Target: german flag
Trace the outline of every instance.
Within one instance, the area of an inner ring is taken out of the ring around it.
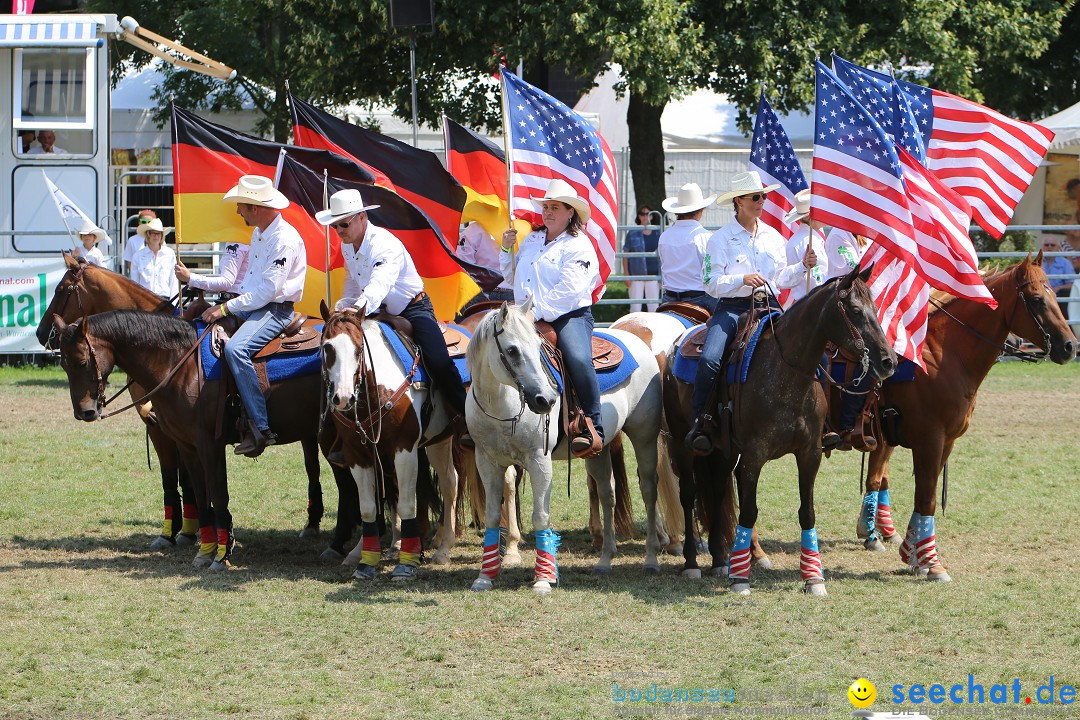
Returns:
[[[478,291],[477,285],[461,269],[460,265],[469,265],[468,270],[493,287],[502,280],[496,273],[457,260],[447,240],[433,220],[424,211],[391,190],[378,186],[368,185],[342,178],[327,178],[327,192],[331,194],[344,189],[359,189],[366,203],[381,206],[368,212],[371,222],[392,232],[407,248],[432,300],[436,316],[443,320],[452,319],[460,307]],[[303,223],[317,228],[321,242],[324,237],[322,227],[313,220],[314,213],[323,208],[323,178],[293,159],[291,150],[284,154],[278,188],[292,203],[298,214],[306,214],[307,218],[297,218],[293,224],[307,236],[307,229],[301,229]],[[336,232],[330,232],[331,255],[340,259],[340,239]],[[335,297],[340,297],[340,284],[335,291]]]
[[[280,144],[254,137],[208,121],[174,105],[172,115],[174,195],[177,243],[249,242],[252,231],[236,213],[235,204],[221,202],[222,198],[242,174],[256,174],[275,179],[281,150],[289,150],[294,160],[321,176],[324,170],[331,176],[348,178],[359,183],[374,182],[374,175],[355,162],[327,151]],[[304,298],[298,309],[304,312],[317,314],[320,299],[325,296],[325,273],[328,266],[332,269],[343,266],[340,254],[326,258],[324,232],[320,225],[304,230],[303,219],[287,209],[283,214],[301,233],[305,240],[309,268]]]
[[[375,176],[375,184],[391,189],[423,211],[435,221],[444,237],[456,243],[461,222],[461,212],[466,200],[466,191],[444,168],[438,157],[433,153],[415,148],[376,132],[351,124],[290,95],[290,104],[293,113],[295,142],[301,146],[329,150],[352,159],[368,168]]]
[[[477,221],[491,237],[498,241],[509,226],[509,209],[507,201],[508,183],[504,151],[490,140],[444,116],[443,124],[447,169],[466,191],[467,199],[462,212],[462,222]],[[514,227],[518,230],[519,238],[523,238],[532,228],[526,220],[515,220]]]

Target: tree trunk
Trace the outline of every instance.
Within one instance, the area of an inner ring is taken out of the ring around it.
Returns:
[[[659,211],[662,200],[669,195],[665,188],[666,175],[665,171],[661,119],[666,103],[651,105],[631,90],[627,115],[627,120],[630,151],[630,168],[635,190],[634,209],[642,205],[646,205]]]

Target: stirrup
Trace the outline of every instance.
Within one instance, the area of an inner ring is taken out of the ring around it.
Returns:
[[[588,459],[597,456],[602,449],[602,441],[596,433],[584,432],[575,436],[571,441],[571,451],[574,456],[580,459]]]
[[[835,449],[844,443],[843,439],[838,433],[831,431],[826,431],[822,436],[821,444],[824,451],[829,451]]]
[[[706,429],[707,422],[704,416],[699,416],[695,420],[690,430],[685,439],[685,443],[687,447],[694,455],[701,456],[705,456],[711,454],[715,448],[711,435]]]

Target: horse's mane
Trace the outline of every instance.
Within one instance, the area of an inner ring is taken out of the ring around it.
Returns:
[[[122,286],[125,291],[135,296],[140,296],[149,302],[156,302],[160,308],[167,304],[171,305],[168,300],[162,298],[133,280],[121,274],[106,268],[87,263],[86,267],[83,269],[83,273],[98,274]]]
[[[121,340],[125,346],[140,348],[162,348],[172,350],[186,350],[195,342],[198,337],[192,325],[188,322],[165,314],[134,310],[115,310],[94,315],[89,318],[89,327],[91,335],[109,338],[114,341]]]
[[[930,304],[928,310],[928,316],[933,315],[957,301],[962,299],[952,294],[942,290],[932,289],[930,293]],[[1014,271],[1019,265],[1014,265],[1003,269],[993,270],[987,270],[982,276],[984,284],[989,287],[991,283]]]
[[[494,340],[495,322],[502,313],[500,309],[489,313],[481,320],[474,333],[473,337],[466,350],[467,361],[470,367],[477,367],[480,360],[481,346]],[[522,312],[519,306],[511,303],[506,303],[507,310],[504,329],[511,329],[522,333],[527,337],[529,333],[535,332],[533,324],[526,313]]]

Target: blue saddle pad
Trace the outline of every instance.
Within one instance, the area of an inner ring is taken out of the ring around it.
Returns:
[[[321,372],[321,350],[316,348],[310,351],[271,356],[266,362],[267,380],[272,383],[295,377],[307,376]],[[213,355],[210,347],[211,333],[207,333],[202,340],[201,354],[204,377],[208,380],[220,380],[222,373],[223,360]],[[201,335],[207,326],[200,321],[196,321],[196,331]],[[323,325],[319,324],[314,328],[321,332]]]
[[[764,317],[755,330],[748,343],[747,348],[738,367],[729,363],[725,364],[727,381],[729,385],[745,382],[752,357],[759,339],[767,324],[768,319],[780,315],[778,311]],[[694,384],[700,358],[685,358],[681,352],[682,345],[693,333],[688,331],[683,337],[676,352],[673,373],[676,378],[685,383]]]
[[[699,324],[677,313],[669,312],[664,312],[660,313],[677,319],[683,324],[684,328],[688,329],[692,327],[695,327]]]
[[[885,384],[912,382],[915,378],[916,364],[906,358],[898,357],[898,366],[895,372],[885,382]],[[834,381],[842,383],[846,381],[847,364],[845,360],[834,360],[831,365],[831,374]]]
[[[680,341],[676,350],[672,373],[679,381],[690,384],[695,383],[699,359],[697,358],[688,358],[684,357],[681,351],[683,345],[698,327],[703,327],[703,324],[693,325],[691,330],[685,333]]]
[[[593,335],[609,341],[621,349],[624,355],[619,365],[612,368],[600,369],[596,371],[599,388],[601,393],[608,392],[626,380],[639,367],[639,363],[630,352],[623,342],[612,335],[599,331],[594,331]],[[543,356],[544,361],[554,378],[560,393],[563,389],[563,381],[561,375],[553,365],[548,361],[547,357]]]
[[[400,336],[389,324],[380,322],[380,328],[403,367],[407,369],[412,367],[414,357]],[[463,383],[467,384],[471,382],[471,376],[468,369],[465,355],[452,359]],[[413,382],[420,382],[425,383],[430,382],[430,376],[421,363],[418,367]],[[469,338],[473,336],[466,328],[455,324],[449,325]]]

